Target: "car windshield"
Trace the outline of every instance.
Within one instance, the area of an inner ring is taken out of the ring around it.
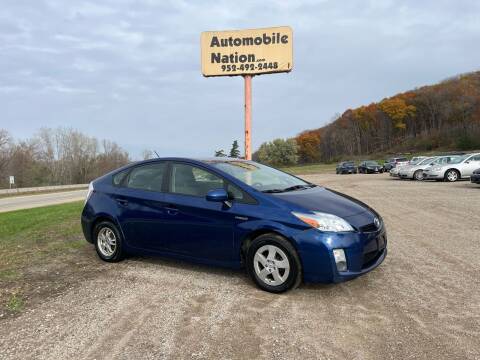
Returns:
[[[423,163],[424,160],[427,160],[424,158],[413,158],[410,162],[409,161],[410,165],[415,165]]]
[[[434,161],[432,161],[432,164],[437,165],[441,165],[449,163],[458,163],[456,162],[460,156],[445,156],[443,157],[439,157],[434,159]]]
[[[423,165],[431,163],[435,158],[431,157],[433,158],[428,158],[424,159],[417,164],[419,165]]]
[[[367,161],[364,163],[368,166],[379,166],[379,164],[375,161]]]
[[[283,192],[303,189],[316,186],[298,178],[270,167],[251,161],[223,160],[208,160],[207,163],[217,168],[260,191],[267,192]]]
[[[352,162],[344,162],[344,166],[354,166],[354,163]]]
[[[471,156],[472,155],[462,155],[464,156],[452,157],[449,163],[452,164],[457,164],[462,162]]]

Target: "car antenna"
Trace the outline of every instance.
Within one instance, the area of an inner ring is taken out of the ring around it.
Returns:
[[[161,158],[160,157],[156,151],[154,150],[152,151],[156,154],[157,158]]]

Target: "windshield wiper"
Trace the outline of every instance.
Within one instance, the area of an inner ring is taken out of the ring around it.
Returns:
[[[261,192],[266,193],[279,193],[293,191],[302,189],[306,189],[314,187],[318,186],[317,185],[311,184],[307,184],[305,185],[296,185],[282,189],[274,189],[264,190]]]
[[[311,188],[317,186],[313,184],[307,184],[305,185],[296,185],[283,189],[284,192],[293,191],[302,189],[306,189]]]

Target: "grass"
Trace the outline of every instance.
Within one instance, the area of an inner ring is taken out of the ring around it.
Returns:
[[[45,272],[52,264],[64,261],[66,255],[75,256],[80,249],[84,248],[87,244],[82,235],[80,220],[83,202],[76,202],[31,209],[0,213],[0,306],[13,313],[18,313],[24,308],[26,296],[38,285],[33,278],[40,276],[44,276]]]
[[[16,294],[13,294],[8,301],[6,305],[6,307],[9,311],[14,312],[20,312],[24,307],[24,301],[22,297]]]
[[[33,234],[41,233],[48,229],[53,229],[61,230],[61,234],[66,235],[70,234],[74,231],[80,229],[80,224],[79,220],[83,204],[83,202],[76,202],[37,208],[0,213],[0,245],[7,241],[21,237],[29,237]],[[77,227],[63,226],[65,222],[71,221],[77,219]]]
[[[304,174],[302,175],[308,174],[329,173],[333,173],[335,172],[336,164],[309,164],[307,165],[301,165],[286,167],[282,167],[281,170],[292,174]]]

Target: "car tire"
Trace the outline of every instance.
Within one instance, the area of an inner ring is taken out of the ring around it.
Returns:
[[[446,171],[444,177],[444,181],[449,182],[454,182],[460,179],[460,174],[457,170],[453,169],[450,169]]]
[[[263,290],[274,293],[281,293],[295,288],[302,282],[302,266],[297,252],[291,243],[283,237],[276,234],[264,234],[254,239],[248,248],[246,256],[246,265],[248,273],[257,286]]]
[[[109,262],[118,262],[124,259],[123,243],[123,239],[118,229],[112,222],[108,221],[102,221],[95,225],[93,232],[95,248],[98,256],[104,261]]]
[[[423,180],[423,170],[418,170],[414,172],[413,176],[413,180],[415,180],[419,181]]]

